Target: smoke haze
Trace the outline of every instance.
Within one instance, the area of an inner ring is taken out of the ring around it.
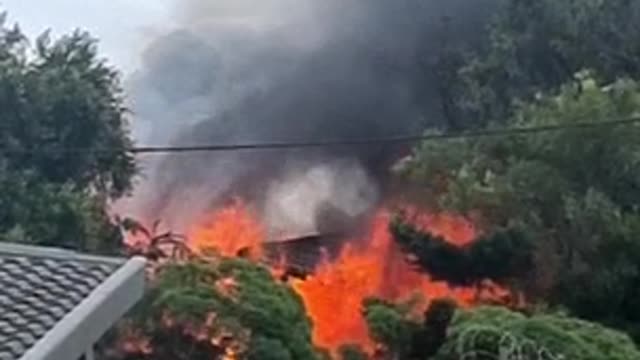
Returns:
[[[136,117],[134,132],[139,142],[148,145],[185,145],[351,139],[412,134],[422,131],[426,126],[442,124],[443,117],[429,66],[445,40],[456,41],[472,39],[487,19],[496,0],[260,0],[184,0],[175,12],[179,26],[152,41],[142,55],[142,66],[127,83]],[[272,234],[295,233],[305,234],[335,226],[322,215],[327,208],[354,218],[367,212],[379,199],[379,175],[388,161],[389,149],[371,146],[351,148],[257,151],[179,154],[143,159],[144,177],[125,209],[146,220],[161,219],[174,229],[184,230],[194,218],[235,195],[247,199],[263,217]],[[443,17],[452,18],[447,32],[443,31]]]

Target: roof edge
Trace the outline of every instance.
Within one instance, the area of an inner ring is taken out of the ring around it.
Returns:
[[[90,348],[143,296],[145,280],[145,258],[137,257],[129,260],[105,281],[101,284],[86,298],[60,321],[42,338],[22,356],[21,360],[44,360],[79,359],[86,350]]]
[[[21,256],[41,258],[49,258],[59,260],[68,260],[84,262],[93,262],[116,265],[123,265],[128,260],[125,258],[100,256],[92,255],[82,254],[73,250],[51,247],[36,246],[21,244],[0,242],[0,254],[5,254],[17,256]]]

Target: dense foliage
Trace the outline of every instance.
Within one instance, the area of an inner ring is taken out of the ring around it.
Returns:
[[[637,289],[640,282],[640,245],[636,237],[640,224],[640,127],[634,124],[625,126],[605,126],[502,137],[463,139],[445,143],[426,142],[402,170],[407,178],[424,186],[441,208],[468,215],[488,234],[466,249],[456,249],[429,235],[421,233],[402,221],[393,229],[400,245],[417,256],[417,263],[425,269],[457,284],[484,277],[499,281],[514,280],[532,298],[568,307],[574,314],[628,329],[638,326],[640,319]],[[584,75],[578,84],[564,86],[559,95],[542,97],[534,103],[520,107],[508,126],[512,127],[570,125],[585,121],[600,122],[635,116],[640,112],[640,89],[637,82],[622,80],[603,87]],[[535,266],[527,271],[528,252]]]
[[[110,224],[105,212],[108,201],[124,194],[131,188],[131,181],[136,169],[132,156],[127,152],[130,142],[126,128],[126,115],[117,73],[98,57],[95,41],[86,34],[77,32],[53,42],[45,33],[32,46],[17,27],[6,28],[3,15],[0,21],[0,115],[2,130],[0,134],[0,183],[3,190],[0,196],[0,239],[76,248],[88,251],[114,251],[118,241],[118,233]]]
[[[138,353],[130,351],[109,355],[114,359],[152,359],[156,360],[199,359],[214,359],[221,355],[233,353],[241,359],[258,360],[268,359],[281,360],[306,360],[319,359],[319,354],[311,343],[311,325],[301,300],[291,288],[276,281],[267,269],[240,259],[211,258],[191,261],[183,264],[170,264],[162,268],[129,325],[123,328],[124,342],[131,341],[131,328],[135,329],[138,337],[150,345],[151,352],[146,352],[144,347],[138,349]]]
[[[0,236],[0,241],[5,241],[41,245],[55,246],[102,253],[112,253],[117,251],[121,244],[121,236],[119,231],[110,221],[105,212],[104,202],[76,189],[71,184],[59,185],[44,182],[37,176],[32,174],[0,170]]]
[[[631,339],[623,333],[592,323],[556,313],[528,315],[511,311],[502,307],[480,307],[470,310],[457,310],[448,300],[436,300],[426,312],[423,323],[411,315],[406,307],[372,300],[365,305],[369,327],[374,337],[386,350],[382,358],[421,360],[431,359],[442,360],[456,360],[460,359],[549,360],[567,359],[584,360],[629,360],[638,358],[640,353]]]
[[[440,237],[417,230],[403,218],[399,217],[392,223],[391,228],[397,242],[405,251],[415,255],[410,261],[420,269],[424,270],[435,280],[442,280],[456,286],[463,286],[478,285],[485,280],[490,280],[499,283],[506,284],[515,277],[524,277],[529,273],[533,264],[533,243],[526,232],[515,228],[498,230],[489,236],[483,236],[466,246],[460,247],[453,244]]]
[[[539,92],[554,91],[559,87],[573,81],[573,74],[586,68],[594,70],[603,81],[610,82],[622,77],[640,77],[640,46],[637,40],[640,36],[640,3],[632,0],[585,0],[567,1],[545,0],[536,1],[520,0],[511,0],[503,2],[490,29],[486,41],[477,49],[453,49],[444,53],[440,62],[440,75],[448,115],[453,123],[465,126],[482,126],[491,121],[505,120],[512,112],[514,102],[532,100]]]
[[[429,306],[421,320],[416,316],[412,303],[394,304],[376,299],[368,299],[363,305],[363,314],[367,322],[372,339],[382,346],[382,356],[403,359],[428,359],[435,355],[444,344],[447,338],[447,332],[456,308],[455,302],[448,299],[435,299]]]
[[[509,360],[514,359],[550,360],[559,359],[592,360],[628,360],[640,358],[640,353],[631,339],[625,334],[599,325],[558,314],[542,314],[529,317],[500,307],[482,307],[468,311],[459,311],[450,326],[447,340],[434,358],[438,360],[453,360],[464,358],[501,359]]]

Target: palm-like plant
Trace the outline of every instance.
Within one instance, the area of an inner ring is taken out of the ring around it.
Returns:
[[[127,255],[132,256],[143,256],[153,263],[164,263],[167,261],[185,261],[193,258],[194,255],[188,244],[187,238],[183,235],[175,233],[171,231],[161,232],[159,231],[161,223],[159,220],[154,222],[151,228],[148,228],[140,222],[131,218],[116,218],[116,222],[129,240],[127,246]]]

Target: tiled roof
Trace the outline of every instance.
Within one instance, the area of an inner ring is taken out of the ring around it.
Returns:
[[[33,248],[0,245],[0,360],[14,360],[23,359],[30,350],[55,330],[58,325],[90,297],[95,294],[97,289],[111,278],[126,264],[126,260],[81,256],[75,253],[62,251],[44,250]]]

